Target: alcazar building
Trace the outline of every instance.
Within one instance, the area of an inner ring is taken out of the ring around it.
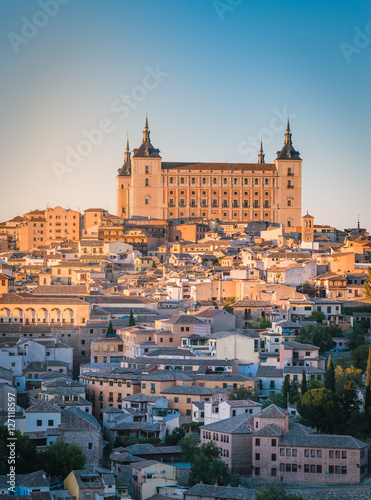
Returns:
[[[151,144],[147,117],[141,146],[130,153],[128,142],[123,166],[118,170],[117,181],[117,215],[129,219],[147,217],[171,221],[175,224],[204,219],[241,222],[264,221],[281,224],[286,227],[301,226],[301,208],[302,160],[292,144],[292,137],[288,120],[283,146],[273,163],[266,163],[262,146],[256,163],[235,163],[163,162],[158,149]]]

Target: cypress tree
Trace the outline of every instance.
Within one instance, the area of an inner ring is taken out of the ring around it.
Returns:
[[[302,374],[301,391],[301,395],[304,395],[307,391],[308,390],[307,385],[307,381],[305,369],[304,368]]]
[[[366,412],[370,410],[371,408],[371,347],[369,347],[369,352],[367,365],[366,378],[366,389],[365,408]]]
[[[325,378],[325,388],[335,392],[335,370],[333,365],[331,356],[329,356],[328,360],[326,373]]]
[[[112,321],[110,320],[106,335],[108,337],[114,337],[115,335],[113,328]]]
[[[129,322],[129,326],[135,326],[135,318],[134,320],[133,310],[131,309],[130,313]]]

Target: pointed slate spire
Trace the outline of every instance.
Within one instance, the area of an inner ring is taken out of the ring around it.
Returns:
[[[124,157],[124,163],[126,163],[130,161],[131,155],[129,145],[128,133],[127,135],[127,142],[126,149]]]
[[[144,127],[143,136],[143,142],[150,142],[150,133],[148,125],[148,114],[146,114],[145,129]]]
[[[265,155],[263,151],[262,141],[261,139],[260,150],[260,151],[258,155],[258,163],[265,163]]]
[[[285,135],[285,140],[284,144],[287,145],[287,144],[292,145],[292,135],[290,130],[289,117],[288,118],[287,123],[287,127]]]

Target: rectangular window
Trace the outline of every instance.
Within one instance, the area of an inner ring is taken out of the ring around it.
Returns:
[[[334,458],[334,450],[330,450],[329,453],[329,458]]]
[[[42,426],[42,420],[37,420],[37,426]]]
[[[317,458],[321,458],[322,456],[322,450],[317,450]]]
[[[309,464],[305,464],[304,467],[304,473],[309,473],[310,468],[309,470]]]
[[[297,449],[292,449],[292,456],[295,457],[297,456]]]
[[[53,426],[54,424],[54,420],[48,420],[48,426]]]
[[[280,451],[280,456],[285,456],[285,449],[281,448]]]
[[[272,439],[271,442],[271,446],[274,447],[277,445],[277,440],[276,439]]]
[[[255,467],[255,476],[260,476],[260,467]]]
[[[291,472],[291,464],[287,463],[286,466],[286,472]]]
[[[285,471],[285,464],[281,463],[280,466],[280,471]]]
[[[297,472],[297,464],[292,464],[292,472]]]
[[[317,473],[322,473],[322,465],[317,465]]]
[[[316,450],[311,450],[311,457],[315,457],[316,455]]]
[[[345,459],[347,458],[347,452],[346,451],[342,451],[342,458]]]
[[[291,456],[291,449],[286,449],[286,456],[289,457]]]
[[[309,457],[309,449],[305,449],[304,451],[304,455],[305,457]]]
[[[329,474],[334,474],[334,467],[335,466],[331,465],[329,467]]]
[[[255,446],[260,446],[260,438],[256,438],[255,441]]]
[[[179,402],[179,398],[177,397],[175,397],[174,400],[175,403],[178,403]]]
[[[341,469],[341,474],[347,474],[347,466],[342,466]]]
[[[260,453],[256,453],[255,456],[255,460],[259,461],[260,459]]]
[[[271,476],[274,477],[276,476],[276,468],[272,468],[271,471]]]
[[[271,461],[276,461],[276,454],[272,454],[271,457]]]
[[[340,458],[340,451],[336,451],[335,454],[335,458],[338,458],[336,459]]]

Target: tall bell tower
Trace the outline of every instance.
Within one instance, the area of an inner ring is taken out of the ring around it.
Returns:
[[[302,185],[302,160],[299,155],[299,152],[295,150],[292,144],[292,135],[290,129],[289,119],[288,118],[283,149],[277,152],[277,156],[274,162],[278,171],[277,202],[277,222],[288,228],[301,226]]]
[[[130,217],[151,217],[157,219],[162,219],[164,215],[163,192],[163,185],[161,169],[161,158],[159,149],[154,148],[150,141],[150,131],[148,125],[148,117],[146,117],[145,126],[143,133],[143,141],[139,148],[133,151],[133,156],[131,160],[131,181],[130,198],[129,202],[130,206]]]
[[[120,217],[130,218],[130,209],[129,205],[131,184],[131,155],[129,147],[129,140],[127,136],[126,152],[125,150],[124,161],[123,166],[118,170],[118,174],[116,178],[116,215]]]

